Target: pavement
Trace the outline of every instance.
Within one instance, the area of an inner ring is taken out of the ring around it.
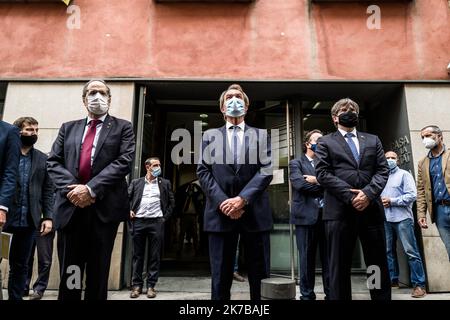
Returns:
[[[144,293],[139,298],[133,299],[129,298],[129,290],[111,291],[108,294],[108,300],[210,300],[210,277],[160,277],[157,285],[155,288],[157,292],[157,297],[153,299],[148,299]],[[392,290],[392,300],[412,300],[416,301],[437,300],[450,300],[450,293],[429,293],[423,298],[417,299],[410,296],[412,288],[403,287]],[[370,300],[370,296],[366,284],[366,279],[364,275],[352,275],[353,300]],[[231,290],[231,300],[250,300],[248,282],[238,282],[234,281]],[[317,300],[323,300],[324,296],[321,276],[316,276],[316,290]],[[42,300],[57,300],[57,290],[47,290]],[[297,285],[297,290],[296,299],[299,299],[299,288]],[[7,291],[4,289],[4,297],[7,298]]]

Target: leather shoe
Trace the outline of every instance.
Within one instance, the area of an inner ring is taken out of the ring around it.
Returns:
[[[239,274],[238,272],[234,272],[233,275],[233,279],[239,282],[244,282],[246,281],[244,277]]]
[[[29,300],[41,300],[43,296],[43,294],[39,292],[35,292],[37,291],[33,292],[29,297]]]
[[[399,283],[400,282],[395,281],[391,283],[391,288],[398,289],[400,288]]]
[[[157,295],[155,290],[153,289],[155,288],[148,288],[147,293],[147,298],[155,298],[156,296]]]
[[[139,287],[136,287],[132,288],[130,295],[130,298],[138,298],[142,292],[142,289]]]
[[[411,294],[412,297],[415,298],[422,298],[426,296],[426,294],[427,294],[425,289],[421,287],[417,286],[413,289],[413,290]]]

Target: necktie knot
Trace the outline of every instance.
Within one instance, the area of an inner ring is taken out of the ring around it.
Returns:
[[[101,120],[95,119],[93,121],[92,119],[89,123],[89,127],[91,128],[95,128],[98,124],[102,122]]]
[[[355,135],[353,133],[349,132],[345,134],[346,139],[347,138],[351,138],[350,139],[354,137]]]

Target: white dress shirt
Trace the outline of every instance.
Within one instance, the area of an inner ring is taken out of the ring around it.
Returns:
[[[227,121],[226,124],[226,128],[228,144],[231,146],[232,146],[232,142],[233,130],[235,130],[230,127],[236,126],[235,125]],[[243,120],[241,123],[237,125],[238,127],[237,135],[239,140],[239,143],[241,146],[244,138],[245,123]]]
[[[92,166],[94,157],[98,141],[103,124],[107,115],[106,113],[105,115],[96,120],[99,120],[100,120],[100,124],[99,122],[96,127],[96,131],[93,143],[91,154],[91,168]],[[87,119],[82,139],[82,144],[84,143],[85,137],[88,131],[89,127],[90,121],[95,119],[92,118],[88,116]],[[89,186],[86,185],[88,189],[91,196],[91,197],[95,198],[97,196],[96,195]]]
[[[100,120],[100,124],[99,122],[96,127],[96,131],[93,143],[91,155],[91,166],[92,166],[96,148],[101,130],[105,119],[107,115],[108,114],[106,114],[96,120],[99,120]],[[92,118],[88,116],[83,135],[82,140],[82,144],[84,143],[85,137],[89,128],[90,121],[95,119]]]
[[[145,176],[145,184],[142,196],[140,205],[136,213],[136,218],[153,218],[164,217],[161,209],[160,196],[160,192],[159,188],[158,179],[156,178],[150,181]]]
[[[339,128],[338,129],[339,131],[343,136],[346,142],[347,142],[347,138],[344,136],[348,133],[353,133],[354,136],[352,138],[353,142],[354,142],[358,152],[358,154],[360,154],[360,150],[359,141],[357,137],[357,132],[355,127],[353,130],[354,131],[348,132]]]

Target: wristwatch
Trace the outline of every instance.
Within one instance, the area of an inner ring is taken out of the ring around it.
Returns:
[[[239,196],[244,202],[245,205],[248,205],[248,200],[245,198],[241,196]]]

